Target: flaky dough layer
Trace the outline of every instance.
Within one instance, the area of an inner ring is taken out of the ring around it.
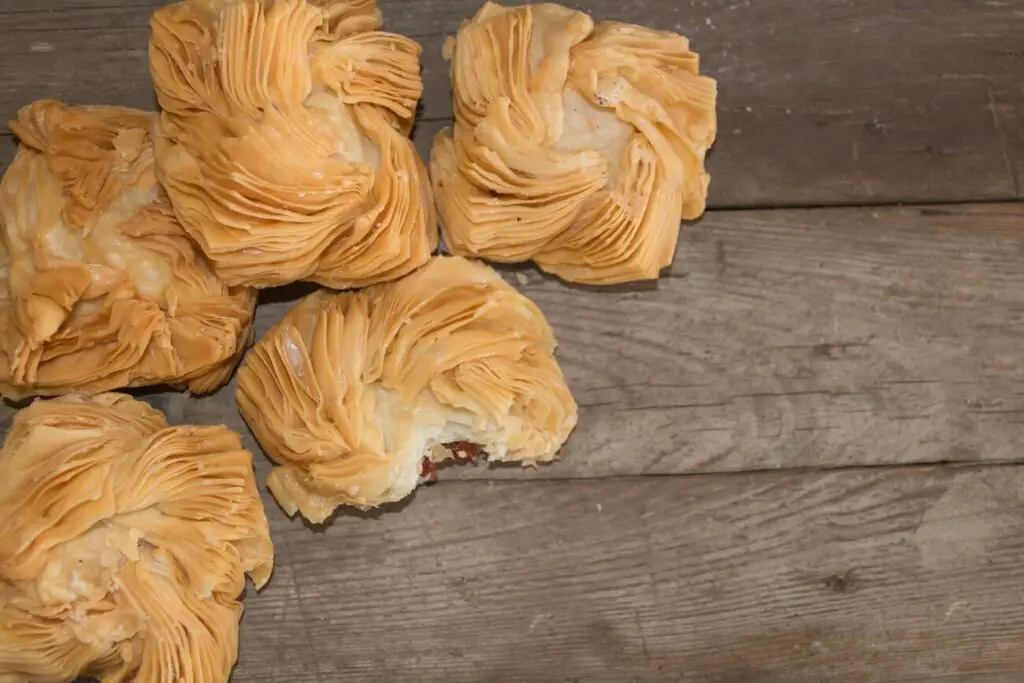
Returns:
[[[27,395],[53,395],[76,389],[93,393],[119,388],[169,383],[203,394],[226,382],[250,338],[255,290],[228,287],[211,272],[204,257],[187,237],[155,179],[151,133],[155,114],[121,107],[70,107],[53,100],[40,100],[22,109],[11,127],[22,142],[16,157],[0,183],[0,394],[11,399]]]
[[[135,681],[157,683],[226,683],[237,656],[238,625],[246,573],[259,588],[267,581],[273,565],[273,547],[253,474],[251,454],[242,448],[239,435],[222,426],[169,427],[161,413],[123,394],[103,394],[92,397],[77,395],[36,402],[16,415],[0,454],[0,516],[5,525],[0,544],[0,681],[63,683],[87,676],[108,683]]]
[[[569,281],[602,285],[656,277],[673,259],[681,219],[694,219],[703,213],[709,180],[703,160],[716,135],[716,81],[698,74],[698,59],[683,36],[614,21],[595,24],[588,15],[552,3],[506,8],[488,1],[446,46],[453,86],[454,130],[443,130],[436,136],[431,158],[431,174],[446,246],[451,253],[504,262],[534,260],[540,267]]]
[[[304,279],[339,288],[362,286],[401,277],[424,263],[436,247],[438,238],[428,176],[408,136],[422,87],[419,71],[420,45],[404,37],[380,31],[381,17],[373,0],[188,0],[156,10],[151,21],[150,67],[162,112],[157,135],[158,169],[178,217],[227,282],[264,288]]]
[[[267,484],[288,513],[299,512],[314,523],[324,521],[339,504],[367,508],[407,497],[436,462],[483,453],[490,459],[531,464],[552,460],[576,424],[576,406],[554,357],[555,339],[540,310],[487,266],[457,257],[439,257],[407,278],[353,293],[316,292],[301,302],[251,350],[239,371],[237,397],[241,411],[263,448],[277,464]]]

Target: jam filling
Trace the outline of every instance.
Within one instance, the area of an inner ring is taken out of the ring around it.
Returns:
[[[481,452],[480,446],[469,442],[461,441],[446,443],[441,445],[449,451],[457,462],[469,462],[475,464]],[[434,483],[437,479],[437,464],[428,457],[424,457],[421,463],[420,478],[426,483]]]

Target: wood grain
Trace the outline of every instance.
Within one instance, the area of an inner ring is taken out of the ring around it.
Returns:
[[[319,533],[271,512],[280,561],[278,572],[261,595],[248,598],[235,683],[341,681],[502,682],[829,683],[1012,681],[1024,670],[1024,569],[1024,472],[1015,466],[962,470],[948,467],[822,473],[649,477],[573,482],[448,482],[421,490],[403,510],[372,516],[341,516]]]
[[[1018,38],[1024,33],[1024,14],[1015,3],[978,0],[704,0],[590,0],[567,3],[602,18],[638,21],[689,35],[706,71],[720,80],[720,135],[710,160],[712,206],[733,207],[1018,199],[1024,164],[1024,93],[1019,84],[1024,61]],[[8,118],[27,101],[46,96],[81,102],[154,106],[146,62],[149,14],[160,0],[52,0],[44,4],[26,0],[1,0],[0,5],[0,57],[5,76],[0,85],[0,116]],[[478,0],[381,0],[388,29],[417,37],[425,46],[423,69],[426,90],[417,141],[422,152],[451,112],[446,65],[439,59],[442,40],[479,6]]]
[[[566,285],[526,268],[504,274],[542,307],[559,339],[558,357],[581,408],[580,424],[556,464],[527,471],[516,468],[445,468],[442,478],[544,478],[834,467],[946,462],[1024,460],[1024,284],[1024,205],[716,212],[682,233],[675,264],[659,284],[600,291]],[[248,434],[229,388],[203,400],[168,392],[147,395],[176,422],[222,422]],[[266,292],[257,314],[258,335],[278,321],[305,287]]]
[[[682,233],[675,263],[658,284],[597,290],[566,285],[525,267],[502,272],[545,310],[560,340],[559,358],[581,407],[581,423],[557,464],[535,470],[451,468],[403,504],[374,514],[341,514],[320,530],[286,518],[264,491],[279,564],[268,588],[247,598],[235,683],[423,682],[551,683],[990,683],[1020,680],[1024,669],[1024,467],[1024,435],[1024,204],[967,205],[958,202],[1020,200],[1024,163],[1024,13],[1018,3],[978,0],[591,0],[567,2],[603,18],[637,21],[687,34],[720,87],[720,136],[710,159],[713,208],[923,203],[916,207],[713,211]],[[153,107],[145,57],[149,14],[162,0],[0,0],[0,118],[36,97]],[[452,111],[440,45],[481,0],[381,0],[389,28],[423,42],[426,91],[414,140],[423,156]],[[238,414],[231,386],[201,400],[157,389],[138,392],[176,423],[223,423],[242,432],[262,480],[270,469]],[[280,318],[303,287],[265,292],[256,323],[261,334]],[[14,154],[11,136],[0,132],[0,169]],[[4,434],[15,409],[1,405],[0,434]]]

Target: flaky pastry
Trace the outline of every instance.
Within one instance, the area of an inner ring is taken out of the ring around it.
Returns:
[[[259,588],[269,579],[274,550],[253,474],[251,454],[241,447],[240,436],[223,426],[169,427],[161,413],[123,394],[103,394],[92,397],[74,394],[49,401],[37,401],[16,415],[0,454],[0,515],[6,525],[0,537],[0,681],[7,683],[66,683],[85,676],[106,683],[225,683],[236,659],[241,595],[247,573]]]
[[[446,58],[450,58],[455,124],[437,135],[431,155],[431,172],[446,248],[452,253],[504,262],[534,260],[540,267],[569,281],[601,285],[655,277],[673,259],[681,219],[693,219],[703,213],[709,179],[703,160],[716,134],[716,82],[698,74],[698,58],[682,36],[618,22],[594,23],[588,15],[549,3],[506,8],[488,1],[446,44]]]
[[[151,21],[150,67],[162,112],[157,139],[158,169],[178,217],[214,264],[216,272],[228,283],[267,287],[304,279],[339,288],[362,286],[403,276],[425,262],[437,246],[437,227],[426,170],[408,137],[422,84],[419,72],[420,45],[404,37],[379,31],[381,16],[373,0],[188,0],[156,10]]]
[[[24,108],[10,125],[21,141],[20,149],[0,184],[0,396],[55,395],[70,390],[97,392],[126,387],[168,383],[202,394],[226,382],[250,338],[255,290],[228,287],[218,279],[180,226],[155,178],[150,131],[155,114],[121,107],[70,107],[51,100],[40,100]]]
[[[353,293],[316,292],[302,301],[248,353],[238,375],[237,398],[241,411],[262,446],[277,464],[267,482],[271,491],[289,515],[298,511],[312,522],[323,522],[339,504],[366,508],[402,499],[433,472],[434,464],[450,458],[472,458],[482,451],[489,459],[530,464],[551,461],[576,424],[576,406],[554,357],[555,339],[540,310],[487,266],[457,257],[439,257],[406,278]]]

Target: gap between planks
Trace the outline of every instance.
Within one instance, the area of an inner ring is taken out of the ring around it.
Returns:
[[[512,476],[500,478],[487,477],[486,473],[469,478],[451,478],[454,471],[461,468],[467,471],[495,469],[494,465],[479,464],[476,468],[467,464],[443,464],[438,467],[438,480],[418,488],[427,489],[460,485],[472,485],[479,482],[493,482],[526,484],[538,482],[593,481],[628,481],[652,478],[690,478],[795,475],[805,476],[818,474],[867,472],[888,470],[925,471],[941,468],[956,472],[967,472],[998,468],[1014,471],[1024,465],[1024,455],[1016,459],[986,461],[982,463],[976,462],[960,462],[948,460],[925,461],[905,463],[847,464],[812,466],[799,466],[779,468],[754,468],[724,471],[663,472],[628,474],[598,475],[578,475],[558,477],[545,476],[531,472],[526,476]],[[506,469],[521,472],[520,468],[510,466]],[[386,512],[391,510],[386,504],[380,510]],[[542,472],[543,465],[534,472]]]

